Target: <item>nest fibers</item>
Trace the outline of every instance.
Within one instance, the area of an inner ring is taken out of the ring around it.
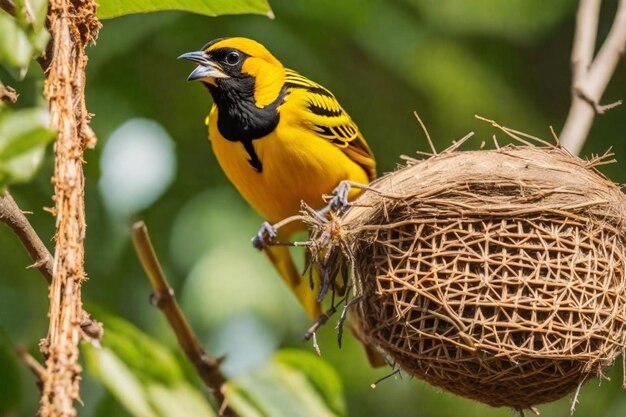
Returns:
[[[561,397],[579,388],[586,380],[601,375],[625,349],[626,293],[624,274],[625,251],[625,200],[621,190],[593,167],[604,160],[583,161],[558,147],[509,146],[493,150],[459,152],[452,150],[409,164],[371,184],[355,204],[340,217],[325,223],[315,216],[308,217],[313,233],[309,247],[322,263],[336,272],[351,266],[356,302],[352,308],[354,326],[364,341],[383,350],[408,373],[448,391],[495,406],[508,406],[520,410]]]

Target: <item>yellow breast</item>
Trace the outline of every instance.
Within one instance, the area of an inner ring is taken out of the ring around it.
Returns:
[[[366,184],[369,178],[363,169],[336,146],[329,141],[320,137],[302,125],[302,120],[298,115],[297,103],[291,102],[292,107],[287,103],[281,108],[279,124],[273,132],[266,136],[253,141],[254,148],[263,166],[262,172],[258,172],[248,163],[249,157],[242,143],[230,141],[221,136],[217,127],[218,109],[214,106],[209,117],[209,134],[215,156],[226,175],[240,193],[267,221],[274,223],[299,212],[301,200],[315,208],[321,208],[324,204],[322,196],[330,193],[344,179]],[[357,194],[359,190],[353,190],[351,198]]]

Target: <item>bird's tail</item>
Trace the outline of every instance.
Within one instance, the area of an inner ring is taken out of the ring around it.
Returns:
[[[282,278],[296,296],[304,309],[311,320],[317,319],[322,313],[320,304],[316,300],[319,284],[319,280],[315,276],[313,280],[314,286],[313,290],[310,285],[308,276],[302,276],[298,270],[289,251],[289,248],[284,246],[272,246],[264,249],[266,255],[277,270]]]
[[[313,288],[311,288],[308,275],[301,275],[294,262],[288,247],[282,246],[271,246],[264,249],[266,255],[295,295],[311,320],[316,320],[322,315],[321,304],[316,300],[321,282],[319,269],[313,265],[310,266],[310,271],[312,275]],[[350,327],[353,333],[362,344],[372,367],[380,367],[386,365],[386,361],[380,353],[366,342],[361,336],[360,332],[352,324]],[[346,289],[344,279],[344,272],[340,271],[333,282],[334,288],[341,296]]]

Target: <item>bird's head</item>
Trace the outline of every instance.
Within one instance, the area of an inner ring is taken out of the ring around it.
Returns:
[[[215,98],[215,94],[225,94],[245,99],[250,97],[258,107],[262,107],[274,101],[278,96],[284,82],[285,73],[283,65],[261,44],[251,39],[237,37],[235,38],[219,38],[208,43],[201,50],[183,54],[178,58],[191,61],[198,64],[188,77],[188,81],[199,80],[208,86]]]

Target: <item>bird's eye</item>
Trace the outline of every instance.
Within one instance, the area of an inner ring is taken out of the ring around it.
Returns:
[[[237,52],[233,51],[228,53],[225,59],[226,63],[230,65],[235,65],[238,63],[239,63],[240,58],[240,54]]]

